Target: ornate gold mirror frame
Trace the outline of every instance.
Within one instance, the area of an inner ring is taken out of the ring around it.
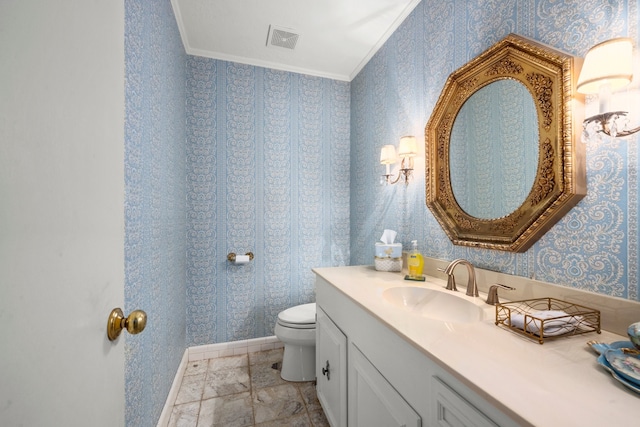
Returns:
[[[454,244],[514,252],[524,252],[585,196],[586,190],[585,149],[579,138],[584,109],[583,98],[574,90],[582,60],[520,36],[511,34],[449,76],[427,125],[425,134],[427,159],[426,178],[426,203],[450,239]],[[539,139],[537,172],[530,192],[521,206],[506,216],[493,219],[480,219],[469,215],[460,207],[453,194],[450,177],[450,136],[455,119],[463,104],[478,90],[491,83],[503,79],[513,79],[524,85],[532,96],[536,107]]]

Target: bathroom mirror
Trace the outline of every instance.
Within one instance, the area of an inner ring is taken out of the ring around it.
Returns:
[[[511,34],[451,74],[446,82],[426,128],[426,202],[453,244],[516,252],[524,252],[586,195],[585,147],[578,139],[583,113],[583,99],[574,89],[582,60],[526,38]]]
[[[532,187],[537,170],[538,142],[537,116],[533,98],[524,85],[512,79],[501,79],[482,87],[468,98],[461,108],[453,124],[449,145],[450,175],[453,196],[463,210],[471,216],[482,219],[491,219],[503,217],[514,211],[522,204]],[[497,116],[501,120],[494,120]]]

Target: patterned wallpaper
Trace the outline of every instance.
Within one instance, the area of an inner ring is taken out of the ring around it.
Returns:
[[[176,371],[185,349],[186,227],[185,106],[185,69],[186,57],[169,1],[151,2],[144,0],[126,0],[125,5],[125,100],[126,104],[125,141],[125,314],[139,308],[147,311],[148,321],[145,331],[138,335],[124,334],[126,365],[125,370],[126,426],[156,426]]]
[[[187,193],[188,229],[187,342],[189,346],[238,340],[272,335],[278,313],[286,307],[314,301],[314,278],[310,268],[349,263],[349,83],[198,57],[189,57],[187,64]],[[227,253],[243,254],[250,251],[255,255],[254,260],[247,265],[232,265],[227,260]]]
[[[639,301],[638,287],[638,136],[623,140],[604,139],[587,146],[588,195],[526,253],[514,254],[452,245],[425,204],[424,179],[424,162],[416,166],[416,178],[408,187],[380,185],[379,175],[385,171],[378,161],[381,145],[398,142],[400,136],[410,133],[424,139],[424,128],[448,75],[497,41],[512,32],[529,37],[578,56],[584,56],[589,47],[599,42],[619,36],[631,36],[639,47],[638,24],[640,20],[637,0],[592,0],[565,2],[553,0],[424,0],[351,83],[351,249],[351,264],[370,264],[373,257],[373,245],[385,228],[395,229],[406,248],[414,238],[418,240],[421,250],[429,256],[441,259],[467,258],[478,266],[566,286]],[[630,109],[640,112],[640,98],[635,92]]]

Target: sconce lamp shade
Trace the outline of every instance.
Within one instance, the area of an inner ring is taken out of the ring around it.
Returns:
[[[388,145],[384,145],[381,150],[380,161],[380,163],[384,165],[393,164],[396,162],[396,155],[395,146],[390,144]]]
[[[594,94],[599,93],[600,87],[609,84],[611,92],[630,83],[632,79],[632,40],[629,38],[616,38],[598,44],[594,46],[587,52],[577,84],[577,91],[586,94]]]
[[[415,137],[411,136],[405,136],[400,139],[398,153],[401,158],[401,164],[395,179],[391,179],[393,175],[390,172],[390,165],[396,163],[397,159],[396,151],[394,145],[384,145],[381,150],[380,161],[381,164],[386,165],[386,172],[383,176],[386,183],[392,185],[398,183],[403,177],[405,185],[409,185],[408,184],[413,171],[413,157],[417,156],[417,146]]]
[[[403,136],[400,140],[398,152],[398,155],[403,158],[410,157],[414,157],[418,155],[416,139],[414,136]]]

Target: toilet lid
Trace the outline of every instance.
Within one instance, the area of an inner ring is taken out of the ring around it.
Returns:
[[[310,303],[289,308],[279,313],[278,318],[280,321],[285,322],[291,324],[315,324],[316,320],[316,303]]]

